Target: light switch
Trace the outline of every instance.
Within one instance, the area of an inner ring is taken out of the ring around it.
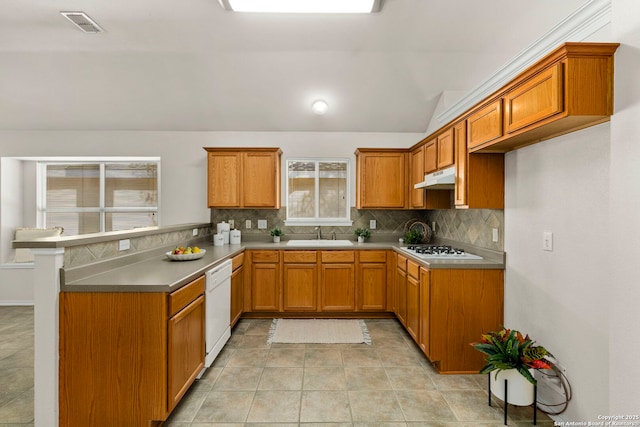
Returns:
[[[195,236],[199,235],[198,234],[198,229],[196,228],[195,227],[192,231],[192,235]]]
[[[251,229],[252,225],[252,221],[250,220],[246,220],[245,223],[245,228],[247,229]]]
[[[266,229],[267,227],[267,220],[258,220],[258,229]]]
[[[231,229],[235,229],[235,221],[233,219],[229,219],[228,222]]]
[[[543,231],[543,236],[542,249],[546,251],[553,251],[553,233],[549,231],[545,231],[544,233]]]
[[[130,248],[130,240],[128,239],[122,239],[124,240],[119,240],[119,251],[129,250]]]
[[[499,240],[499,232],[498,228],[493,228],[492,231],[492,242],[498,242]]]
[[[369,228],[373,230],[374,229],[376,229],[377,223],[378,222],[374,219],[372,220],[370,220],[370,224]]]

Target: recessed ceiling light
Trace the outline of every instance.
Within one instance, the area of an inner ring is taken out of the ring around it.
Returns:
[[[315,114],[320,115],[324,115],[328,110],[328,104],[325,100],[317,99],[319,100],[315,100],[312,104],[312,110]]]
[[[291,13],[370,13],[379,12],[382,6],[383,0],[219,0],[222,7],[230,11],[243,12]]]

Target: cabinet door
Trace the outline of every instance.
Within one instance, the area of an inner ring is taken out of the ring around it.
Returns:
[[[489,142],[503,136],[502,99],[499,99],[470,115],[467,120],[467,134],[468,148],[471,149]]]
[[[559,63],[538,74],[520,86],[509,92],[504,96],[505,108],[505,129],[507,133],[511,133],[563,111],[562,63]]]
[[[205,346],[204,326],[205,322],[205,313],[204,296],[202,295],[168,320],[168,406],[171,411],[186,392],[204,366]]]
[[[208,152],[208,207],[241,207],[241,190],[242,162],[241,155],[236,152]]]
[[[232,328],[242,315],[244,303],[244,266],[241,265],[233,271],[231,278],[231,313],[230,324]]]
[[[407,196],[408,198],[406,167],[406,152],[368,152],[358,152],[357,170],[357,183],[356,187],[357,195],[356,201],[358,209],[367,208],[389,208],[402,209],[407,207]]]
[[[407,276],[405,271],[397,267],[396,282],[395,284],[396,288],[396,310],[395,314],[402,324],[406,326],[407,306],[407,286],[406,282]]]
[[[455,147],[455,163],[456,171],[454,191],[455,206],[463,206],[467,204],[467,160],[468,154],[467,150],[466,129],[466,120],[458,124],[453,127]]]
[[[363,311],[382,311],[386,310],[387,304],[386,298],[387,292],[387,285],[386,281],[387,275],[387,268],[386,263],[360,263],[358,269],[358,310]]]
[[[419,280],[409,275],[406,277],[406,328],[408,332],[414,340],[416,342],[418,342],[419,325]]]
[[[321,311],[355,311],[355,268],[354,264],[323,264],[321,278]]]
[[[411,165],[411,171],[410,192],[411,196],[410,201],[412,208],[424,208],[424,202],[425,190],[422,188],[417,189],[413,188],[413,185],[423,181],[425,172],[424,163],[425,156],[424,151],[424,145],[418,149],[414,150],[410,153]]]
[[[437,146],[437,140],[435,139],[430,141],[425,144],[425,150],[424,173],[430,173],[436,171],[438,168],[438,162],[437,157],[438,153]]]
[[[252,152],[243,153],[243,187],[242,194],[244,207],[280,208],[280,155],[276,152]]]
[[[454,164],[454,151],[453,129],[449,129],[437,137],[437,169],[445,168]]]
[[[279,297],[279,265],[274,263],[251,263],[251,305],[252,311],[280,311]]]
[[[283,274],[283,297],[284,301],[283,306],[284,311],[317,311],[317,264],[285,264]]]
[[[418,344],[426,356],[431,360],[430,351],[430,346],[429,344],[430,336],[430,279],[429,270],[420,267],[420,281],[419,304],[419,333]]]

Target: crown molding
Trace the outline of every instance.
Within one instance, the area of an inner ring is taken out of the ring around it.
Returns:
[[[517,55],[510,61],[493,73],[490,77],[448,108],[436,116],[436,120],[443,125],[453,120],[485,98],[493,93],[510,81],[522,71],[553,49],[565,42],[572,41],[583,41],[604,27],[611,22],[611,0],[590,0]]]

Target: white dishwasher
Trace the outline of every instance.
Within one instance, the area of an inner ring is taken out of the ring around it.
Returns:
[[[210,367],[215,359],[231,336],[230,327],[231,281],[232,269],[232,260],[227,260],[206,272],[206,279],[205,302],[206,311],[205,334],[205,347],[206,351],[205,362],[205,367],[200,374],[201,376],[206,368]]]

